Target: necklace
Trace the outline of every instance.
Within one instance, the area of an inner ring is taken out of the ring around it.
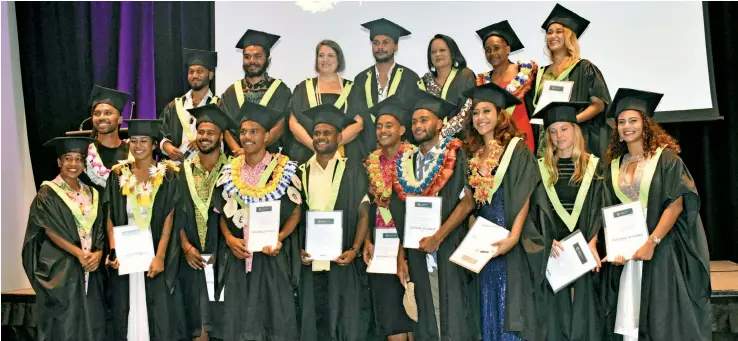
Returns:
[[[504,148],[495,140],[488,142],[486,147],[488,154],[484,160],[481,160],[482,153],[478,152],[469,162],[469,185],[474,188],[474,200],[481,204],[488,204],[491,200],[493,193],[489,193],[494,186],[494,178],[493,171],[499,166],[500,158]],[[488,175],[483,177],[480,173],[482,167],[487,170]]]

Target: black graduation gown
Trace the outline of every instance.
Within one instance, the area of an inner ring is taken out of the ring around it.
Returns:
[[[47,228],[61,238],[81,248],[81,244],[73,214],[61,198],[49,186],[42,186],[31,204],[28,222],[22,252],[23,267],[36,295],[37,316],[35,322],[37,329],[37,341],[54,340],[106,340],[106,325],[101,266],[97,270],[89,274],[87,295],[85,294],[84,271],[77,258],[54,244],[44,232]],[[92,252],[103,249],[105,234],[103,229],[100,211],[92,228]]]
[[[222,331],[223,311],[223,302],[209,302],[207,293],[206,280],[204,271],[192,269],[183,254],[180,263],[178,282],[182,290],[183,304],[187,333],[191,338],[200,337],[204,323],[210,338],[224,339]],[[195,213],[196,208],[185,175],[181,174],[178,184],[181,197],[175,209],[174,226],[176,230],[172,233],[178,235],[180,230],[184,231],[188,241],[197,249],[200,254],[207,254],[216,255],[219,243],[219,227],[220,213],[218,201],[221,197],[220,188],[213,188],[208,214],[206,241],[205,247],[201,245],[197,228]],[[216,262],[218,257],[214,257]]]
[[[679,197],[683,197],[683,209],[672,229],[655,249],[652,260],[643,262],[639,331],[639,340],[646,341],[677,340],[712,340],[712,310],[710,300],[711,290],[708,249],[704,230],[699,213],[701,203],[692,177],[681,158],[672,149],[665,149],[660,157],[650,186],[646,222],[650,234],[654,231],[665,209]],[[607,266],[603,275],[604,295],[606,306],[606,339],[621,340],[621,336],[613,333],[616,314],[620,275],[623,267]],[[609,164],[605,171],[606,187],[606,195],[612,204],[620,204],[612,187],[612,177]]]
[[[311,265],[302,265],[298,289],[299,307],[299,318],[301,322],[301,341],[365,341],[370,323],[370,311],[366,272],[366,266],[360,257],[356,257],[351,264],[344,266],[331,262],[330,271],[314,273]],[[347,250],[353,245],[359,216],[359,206],[368,189],[368,175],[360,163],[347,160],[334,210],[343,210],[343,249]],[[300,247],[305,248],[307,203],[303,200],[303,218],[300,227]],[[308,184],[310,167],[305,169]],[[303,197],[305,197],[306,183],[303,181]],[[324,319],[315,316],[320,314]],[[325,312],[329,316],[322,316]]]
[[[548,291],[550,295],[547,307],[548,340],[577,341],[597,340],[601,337],[604,323],[604,313],[600,293],[601,273],[589,272],[554,295],[549,284]],[[600,233],[603,227],[602,212],[605,187],[602,165],[599,162],[582,207],[581,212],[573,231],[569,231],[567,226],[552,207],[546,207],[552,218],[548,223],[552,225],[542,230],[546,232],[546,246],[550,249],[554,239],[560,241],[578,230],[582,232],[585,240],[589,241]],[[558,182],[570,180],[560,178]],[[604,244],[600,238],[597,244]],[[572,289],[574,293],[574,298],[572,303]],[[601,257],[606,256],[600,252]]]
[[[548,220],[550,214],[542,204],[546,199],[536,161],[532,153],[523,141],[519,141],[516,145],[502,181],[503,185],[505,228],[511,231],[514,221],[526,202],[530,200],[528,215],[524,223],[518,244],[505,255],[507,273],[506,302],[504,330],[526,340],[545,340],[545,322],[542,311],[546,297],[545,264],[549,250],[544,243],[544,226],[538,222]],[[481,307],[476,307],[478,312]]]
[[[458,71],[448,88],[445,99],[450,102],[455,104],[458,106],[466,102],[467,98],[462,93],[467,90],[476,87],[476,75],[470,68],[465,68]],[[425,78],[421,78],[423,81],[427,90],[429,84],[425,83]],[[455,112],[454,114],[449,116],[449,119],[459,113]]]
[[[290,103],[292,95],[289,87],[282,82],[277,88],[272,97],[269,101],[266,106],[270,108],[285,114],[285,118],[291,107]],[[236,95],[234,84],[231,84],[220,97],[218,104],[221,109],[232,117],[236,122],[240,122],[239,115],[240,107]],[[267,151],[271,153],[277,153],[280,147],[287,147],[289,135],[288,123],[289,122],[285,121],[285,131],[278,141],[267,147]],[[266,91],[251,92],[247,92],[244,85],[245,101],[249,101],[255,103],[259,103]],[[240,145],[239,136],[239,131],[231,129],[230,133]],[[272,78],[269,85],[276,80]],[[245,80],[241,79],[242,85]]]
[[[295,89],[293,93],[291,111],[301,126],[310,134],[313,126],[313,120],[302,112],[310,108],[310,106],[307,96],[306,81],[302,81]],[[346,115],[353,119],[356,115],[360,115],[363,121],[364,130],[369,125],[374,125],[368,113],[359,111],[361,98],[359,96],[358,85],[354,84],[345,104],[341,107],[341,111],[346,110]],[[288,151],[291,159],[301,164],[305,162],[312,157],[313,151],[303,145],[290,133]],[[361,160],[371,151],[364,144],[360,133],[355,140],[344,146],[345,150],[345,156],[352,160]],[[340,94],[321,94],[322,103],[327,104],[334,104],[338,99]],[[312,79],[315,88],[317,86],[317,77]],[[344,79],[344,86],[351,81]]]
[[[412,332],[414,322],[409,317],[405,311],[403,304],[403,298],[405,290],[402,284],[396,274],[381,274],[367,273],[368,277],[371,294],[373,320],[372,331],[379,336],[385,338],[392,335]],[[369,238],[374,244],[376,235],[377,204],[372,201],[369,211]],[[393,191],[392,196],[396,195]]]
[[[566,80],[574,82],[570,102],[578,101],[591,102],[591,97],[597,97],[605,103],[605,107],[603,111],[591,119],[579,124],[587,143],[587,150],[591,153],[601,158],[605,156],[610,137],[611,130],[610,126],[606,123],[606,114],[608,107],[611,102],[611,98],[604,77],[600,71],[593,63],[586,59],[581,59],[577,65],[571,71]],[[543,77],[543,74],[537,74],[537,77]]]
[[[415,294],[418,311],[418,322],[413,324],[413,333],[416,340],[431,341],[464,341],[481,339],[479,297],[477,280],[475,274],[453,263],[448,260],[454,250],[458,247],[468,231],[467,221],[465,220],[448,235],[440,245],[438,252],[438,268],[441,328],[442,335],[438,336],[438,332],[426,260],[426,254],[415,249],[405,249],[406,259],[408,263],[410,279],[415,285]],[[454,167],[454,173],[437,195],[443,198],[441,217],[442,222],[446,220],[460,201],[459,195],[467,184],[467,173],[468,161],[464,152],[459,148],[456,153],[457,158]],[[395,196],[391,196],[390,209],[401,239],[404,240],[404,234],[406,203]],[[412,162],[415,166],[414,156]]]
[[[174,146],[179,148],[182,142],[183,132],[183,128],[177,114],[175,102],[173,99],[162,111],[159,115],[158,119],[163,120],[162,133],[163,136],[171,141]],[[211,97],[205,97],[203,100],[206,104],[211,102]],[[186,94],[180,97],[183,102],[186,100]]]
[[[298,323],[295,304],[294,292],[299,274],[300,253],[296,231],[282,241],[282,249],[276,257],[268,256],[260,252],[253,252],[252,269],[250,273],[245,273],[245,261],[234,256],[221,233],[216,258],[216,298],[224,290],[224,307],[223,340],[273,341],[290,341],[299,340]],[[285,194],[280,200],[280,228],[283,228],[296,206]],[[221,215],[233,236],[243,239],[243,230],[236,226],[231,218]],[[218,209],[221,213],[226,203],[219,192]]]
[[[367,72],[371,72],[372,79],[370,79],[372,104],[375,105],[378,103],[378,90],[375,71],[375,64],[358,73],[354,80],[356,88],[360,114],[368,112],[369,107],[366,98],[365,88],[367,77]],[[396,96],[401,96],[402,100],[409,103],[414,93],[418,88],[417,82],[421,79],[416,73],[407,67],[399,64],[396,64],[392,71],[387,90],[388,91],[399,67],[404,69],[402,77],[395,93]],[[377,147],[376,134],[376,129],[374,124],[365,124],[363,132],[360,136],[369,152],[373,151]],[[408,137],[412,136],[408,129]]]
[[[149,326],[151,340],[163,341],[188,339],[185,331],[181,291],[177,283],[181,249],[177,229],[173,226],[166,253],[164,264],[164,272],[153,278],[146,277],[146,296]],[[167,215],[173,211],[180,199],[180,195],[177,184],[179,175],[168,170],[154,200],[150,225],[155,251],[157,250]],[[110,269],[113,297],[113,315],[114,331],[113,340],[127,341],[128,316],[130,300],[129,295],[129,275],[118,275],[117,270]],[[103,210],[110,210],[110,218],[114,226],[128,225],[127,206],[127,197],[121,194],[119,183],[119,175],[115,172],[111,172],[106,189]]]

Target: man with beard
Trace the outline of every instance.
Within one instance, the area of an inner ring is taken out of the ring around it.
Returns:
[[[342,254],[331,261],[313,261],[311,255],[305,252],[306,239],[323,237],[319,235],[308,236],[306,229],[300,231],[303,264],[298,291],[300,303],[301,341],[335,340],[340,341],[366,341],[370,318],[369,310],[366,306],[368,299],[366,290],[364,265],[357,260],[368,230],[368,216],[369,202],[367,194],[368,183],[367,174],[360,163],[343,158],[337,150],[342,137],[340,131],[355,121],[331,104],[322,104],[306,110],[305,114],[313,119],[312,136],[315,155],[300,167],[303,190],[305,219],[310,216],[308,211],[321,212],[340,211],[342,216]],[[301,228],[311,223],[307,221]]]
[[[205,274],[203,270],[208,263],[213,263],[210,259],[216,252],[218,243],[219,215],[214,209],[220,196],[215,189],[222,167],[228,160],[220,148],[223,132],[229,128],[233,129],[236,125],[230,117],[222,112],[216,104],[209,104],[201,107],[190,109],[190,114],[196,117],[196,144],[198,153],[192,158],[184,161],[184,177],[180,177],[180,191],[184,194],[175,211],[175,226],[180,229],[179,233],[184,257],[180,265],[179,281],[183,291],[187,331],[190,338],[217,339],[224,339],[221,328],[222,312],[222,303],[209,301]]]
[[[121,140],[119,133],[119,127],[123,120],[121,112],[131,97],[131,94],[95,85],[91,92],[89,102],[92,118],[94,143],[90,143],[87,153],[85,171],[79,178],[85,183],[92,185],[100,192],[104,191],[111,168],[120,160],[126,159],[128,155],[128,144]]]
[[[219,105],[222,110],[236,120],[244,102],[251,102],[266,106],[281,113],[287,113],[290,106],[291,94],[290,88],[279,79],[272,78],[266,73],[270,63],[270,54],[272,46],[279,40],[280,36],[249,29],[245,33],[235,47],[243,50],[243,69],[245,73],[244,78],[237,81],[222,93]],[[269,139],[267,143],[267,152],[276,153],[280,147],[287,145],[287,137],[283,135],[285,128],[284,114],[269,132]],[[224,139],[235,156],[243,152],[236,139],[238,136],[237,131],[226,132]]]
[[[195,50],[184,48],[184,58],[187,69],[187,80],[191,90],[170,102],[161,113],[159,117],[164,123],[163,132],[164,137],[160,144],[161,151],[172,160],[178,162],[192,158],[197,150],[195,119],[188,110],[193,108],[202,107],[209,103],[217,103],[218,99],[210,90],[210,83],[214,76],[215,68],[217,64],[217,53],[212,51]]]
[[[412,34],[402,27],[388,20],[382,18],[362,24],[362,26],[370,30],[370,39],[372,43],[372,51],[376,64],[360,72],[355,78],[355,83],[359,92],[360,112],[366,112],[376,104],[390,96],[395,95],[405,102],[410,102],[410,97],[417,88],[417,83],[420,79],[416,73],[404,66],[395,63],[395,54],[398,50],[400,37]],[[366,146],[371,150],[375,148],[377,142],[373,124],[365,123],[362,138]],[[376,120],[376,117],[372,116],[372,121]]]
[[[370,154],[364,163],[369,177],[369,194],[372,199],[369,211],[369,223],[376,227],[367,234],[363,253],[365,263],[369,266],[374,256],[374,245],[381,236],[382,240],[391,238],[399,242],[396,226],[389,208],[390,199],[393,194],[392,186],[396,172],[396,162],[402,155],[405,149],[412,146],[402,142],[402,138],[406,131],[406,127],[409,123],[409,112],[397,96],[392,96],[373,107],[371,111],[376,117],[376,136],[379,148]],[[377,335],[390,341],[408,341],[408,333],[412,332],[413,322],[407,315],[403,306],[403,300],[404,288],[394,273],[370,273],[368,277],[371,290],[374,316],[374,325]],[[396,252],[394,256],[396,261]]]
[[[449,261],[449,257],[465,236],[468,230],[466,218],[474,207],[473,195],[466,186],[467,157],[460,148],[463,142],[450,136],[440,138],[443,119],[453,113],[455,106],[439,97],[424,91],[416,90],[412,118],[412,133],[419,147],[404,152],[397,164],[397,179],[394,183],[395,195],[390,198],[389,207],[401,240],[405,238],[406,200],[408,196],[441,197],[441,226],[434,234],[420,239],[418,248],[401,248],[398,257],[398,274],[402,282],[414,282],[419,321],[413,326],[413,335],[418,340],[451,340],[468,341],[481,339],[478,312],[479,303],[477,286],[474,274]]]
[[[266,151],[266,143],[273,125],[283,118],[282,113],[252,102],[245,102],[241,112],[239,140],[244,149],[244,153],[228,162],[223,169],[223,174],[218,183],[222,198],[220,228],[225,243],[220,243],[216,263],[216,298],[225,289],[223,331],[223,340],[270,340],[299,341],[298,323],[296,318],[294,293],[300,269],[300,251],[296,229],[301,217],[301,198],[299,193],[300,183],[296,176],[297,164],[284,154],[272,154]],[[279,231],[270,245],[257,249],[249,248],[248,240],[252,235],[257,236],[265,227]],[[272,212],[276,207],[280,213],[274,216],[272,222],[279,226],[251,226],[250,217],[258,212]],[[271,202],[275,206],[262,206]]]

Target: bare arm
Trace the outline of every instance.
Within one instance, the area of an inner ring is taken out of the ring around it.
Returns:
[[[659,222],[652,235],[657,238],[662,239],[670,232],[683,210],[683,197],[679,197],[679,198],[670,204],[665,210],[660,218]]]
[[[352,247],[357,251],[361,247],[368,233],[368,218],[369,202],[362,202],[359,207],[359,216],[356,233]]]
[[[64,239],[60,237],[55,233],[48,228],[44,228],[45,233],[54,244],[62,249],[66,252],[72,255],[78,259],[84,257],[84,251],[80,248]]]
[[[441,226],[437,232],[432,236],[440,242],[444,240],[450,233],[454,231],[457,227],[470,213],[474,207],[474,202],[473,195],[469,189],[464,189],[465,195],[454,209],[451,214]]]
[[[281,119],[270,131],[270,139],[268,142],[269,146],[275,143],[279,140],[282,135],[284,131],[285,121],[285,119]]]
[[[519,240],[525,220],[526,220],[530,205],[530,200],[528,199],[516,217],[513,223],[510,235],[515,241],[517,243]]]
[[[114,227],[112,220],[110,217],[110,211],[108,208],[107,220],[106,229],[106,233],[108,238],[109,244],[109,248],[114,250],[115,246],[115,241],[113,229]]]
[[[313,148],[313,142],[311,137],[305,128],[301,126],[293,114],[291,114],[289,120],[289,128],[296,140],[308,148],[312,150]]]
[[[604,102],[600,99],[596,97],[591,97],[591,104],[583,111],[577,115],[577,120],[579,123],[590,120],[599,114],[604,110],[605,106]]]
[[[156,253],[156,257],[160,257],[163,261],[164,257],[165,259],[167,247],[169,242],[172,231],[174,208],[167,216],[164,222],[163,230],[161,236]]]
[[[301,206],[297,205],[293,211],[291,215],[285,223],[284,227],[282,229],[279,233],[279,238],[278,236],[280,242],[290,236],[294,231],[301,218]]]
[[[339,145],[345,145],[351,142],[356,139],[363,129],[363,122],[362,118],[357,114],[354,118],[357,123],[352,124],[347,127],[341,132],[342,136],[341,143],[340,141]]]

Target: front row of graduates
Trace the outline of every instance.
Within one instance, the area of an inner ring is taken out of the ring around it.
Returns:
[[[520,100],[491,83],[466,91],[473,109],[463,141],[441,134],[443,119],[454,111],[454,105],[421,90],[410,105],[391,97],[373,107],[379,148],[364,161],[347,159],[338,151],[342,130],[353,121],[329,104],[312,107],[314,156],[299,166],[285,155],[266,152],[265,143],[280,114],[258,104],[244,103],[238,124],[212,104],[189,111],[197,118],[197,156],[179,166],[167,161],[156,163],[152,156],[159,138],[159,121],[129,120],[131,160],[116,164],[103,194],[77,180],[83,168],[88,139],[54,138],[61,172],[55,180],[43,183],[31,207],[23,254],[24,268],[36,292],[39,309],[39,340],[103,340],[105,333],[101,264],[111,269],[113,300],[113,340],[190,340],[206,333],[214,340],[368,340],[371,334],[379,339],[406,340],[410,332],[416,340],[606,340],[623,338],[615,331],[618,302],[630,294],[620,290],[622,266],[642,266],[640,316],[631,340],[710,339],[710,288],[707,244],[699,216],[700,203],[690,174],[677,154],[680,146],[651,119],[660,98],[658,94],[621,88],[607,113],[616,123],[605,162],[590,154],[576,117],[587,103],[552,103],[542,110],[546,140],[546,156],[536,161],[506,110]],[[419,249],[398,248],[398,276],[365,273],[372,258],[375,234],[383,229],[396,229],[401,239],[404,235],[405,201],[408,196],[442,196],[442,224],[436,233],[421,240]],[[650,239],[633,255],[605,255],[602,207],[640,200],[645,210]],[[447,260],[471,227],[469,216],[486,218],[510,231],[509,237],[495,244],[499,250],[478,275]],[[555,294],[544,279],[547,260],[566,251],[558,241],[578,230],[582,232],[599,265]],[[305,249],[307,211],[343,211],[343,254],[331,262],[313,261]],[[115,248],[114,227],[132,224],[151,231],[156,256],[146,273],[117,276],[118,260],[110,255]],[[277,245],[259,250],[247,249],[249,203],[280,200],[280,230]],[[227,160],[219,147],[224,130],[238,128],[243,155]],[[408,318],[402,302],[405,285],[414,284],[418,321]],[[215,301],[208,298],[204,268],[215,263]],[[402,141],[402,136],[411,134],[417,146]]]

